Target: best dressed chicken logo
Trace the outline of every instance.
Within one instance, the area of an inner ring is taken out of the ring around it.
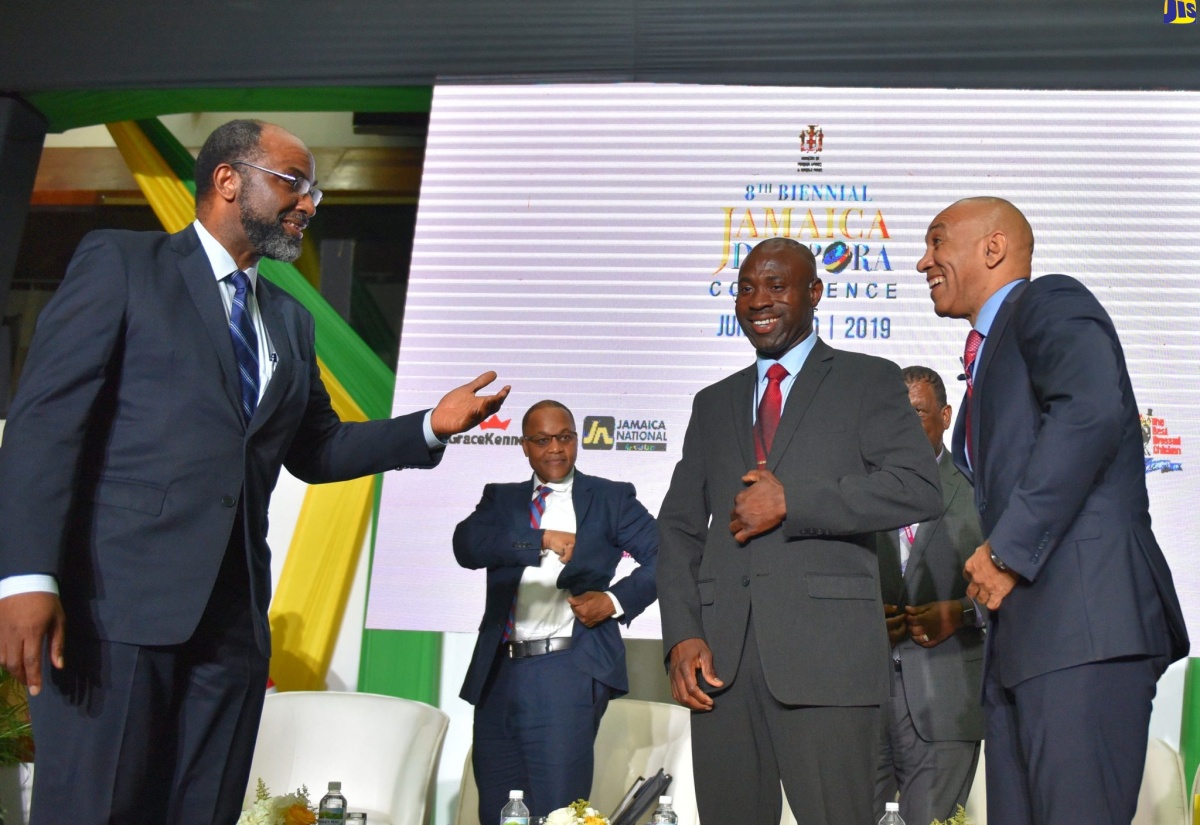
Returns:
[[[1182,471],[1182,436],[1171,436],[1165,418],[1160,416],[1155,416],[1152,409],[1148,408],[1145,414],[1140,416],[1146,473]]]

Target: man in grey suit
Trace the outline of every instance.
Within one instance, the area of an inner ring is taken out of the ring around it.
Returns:
[[[932,520],[876,534],[882,592],[892,650],[891,696],[884,717],[876,791],[876,817],[884,815],[884,804],[900,793],[900,814],[907,824],[922,825],[952,816],[957,806],[965,804],[974,777],[983,733],[983,716],[979,696],[984,640],[982,629],[985,609],[967,597],[963,566],[982,539],[971,488],[943,444],[943,435],[950,425],[952,412],[941,377],[928,367],[912,366],[902,371],[911,402],[937,458],[943,497],[943,512]]]
[[[293,134],[258,121],[233,121],[213,131],[196,160],[197,220],[179,233],[99,231],[83,239],[59,289],[40,317],[0,453],[0,662],[28,685],[37,758],[32,820],[37,825],[107,823],[233,825],[245,792],[266,684],[271,643],[267,615],[271,583],[266,510],[282,465],[307,483],[336,481],[406,466],[431,467],[439,463],[446,436],[470,428],[499,407],[507,393],[474,395],[495,376],[488,373],[446,395],[434,409],[383,421],[343,423],[332,409],[316,361],[313,318],[295,299],[256,276],[261,257],[295,260],[304,229],[320,201],[312,155]]]
[[[697,393],[682,452],[659,515],[660,543],[658,577],[664,644],[674,698],[692,710],[693,751],[699,813],[703,822],[777,825],[781,812],[780,781],[797,819],[809,825],[870,822],[881,705],[886,701],[888,649],[872,533],[930,519],[942,510],[936,464],[908,402],[898,367],[883,359],[835,350],[817,340],[812,317],[823,291],[811,250],[790,239],[775,238],[760,243],[745,259],[739,272],[735,310],[743,331],[758,352],[757,363]]]

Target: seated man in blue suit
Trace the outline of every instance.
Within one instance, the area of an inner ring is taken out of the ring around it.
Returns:
[[[637,499],[633,485],[576,473],[577,435],[572,412],[556,400],[535,403],[523,417],[523,449],[533,470],[533,480],[487,485],[474,512],[456,527],[453,539],[454,554],[462,567],[488,570],[486,605],[474,654],[460,695],[475,706],[473,766],[479,791],[480,822],[494,822],[512,789],[522,789],[533,816],[541,816],[591,793],[594,738],[609,699],[628,691],[624,648],[617,621],[628,624],[656,599],[655,574],[658,540],[654,519]],[[629,576],[613,583],[616,566],[626,551],[640,565]]]

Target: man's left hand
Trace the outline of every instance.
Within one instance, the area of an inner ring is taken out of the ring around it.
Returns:
[[[736,495],[731,515],[730,529],[736,541],[744,543],[754,536],[767,532],[782,523],[787,513],[787,508],[784,487],[777,477],[769,471],[756,469],[745,474],[741,480],[750,486]]]
[[[431,413],[430,424],[435,435],[440,439],[444,440],[450,436],[469,430],[500,409],[511,388],[507,385],[494,395],[477,397],[476,392],[496,380],[497,375],[493,370],[482,374],[472,381],[452,390],[441,399]]]
[[[577,596],[570,596],[567,600],[577,619],[589,628],[593,627],[606,620],[616,613],[612,601],[606,593],[597,591],[589,591]]]
[[[917,644],[927,648],[933,648],[954,634],[962,625],[962,602],[955,600],[933,602],[918,606],[906,606],[905,612],[908,634]]]
[[[967,595],[978,603],[985,604],[989,610],[997,610],[1006,596],[1011,592],[1017,582],[1017,574],[1010,570],[1000,570],[991,559],[992,550],[989,542],[985,541],[972,555],[967,561],[964,567],[964,575],[968,582]]]

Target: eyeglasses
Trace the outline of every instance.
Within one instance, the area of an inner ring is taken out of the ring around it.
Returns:
[[[521,440],[541,448],[548,447],[552,440],[557,441],[558,445],[567,446],[575,442],[578,434],[569,430],[556,435],[536,437],[523,436]]]
[[[311,196],[314,207],[318,206],[322,199],[324,193],[306,178],[283,173],[241,160],[231,161],[229,165],[243,165],[251,167],[275,176],[289,182],[294,193],[302,197],[306,195]]]

